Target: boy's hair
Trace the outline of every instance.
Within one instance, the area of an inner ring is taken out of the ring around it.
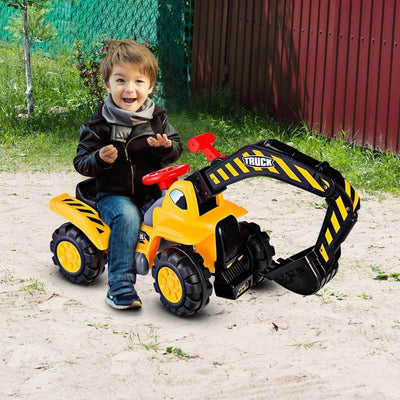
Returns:
[[[108,84],[112,69],[115,64],[126,63],[139,70],[144,75],[149,78],[151,87],[155,87],[154,86],[158,72],[158,63],[153,53],[149,49],[135,41],[128,39],[122,40],[113,40],[109,43],[105,57],[101,60],[100,67],[101,74],[106,85]]]

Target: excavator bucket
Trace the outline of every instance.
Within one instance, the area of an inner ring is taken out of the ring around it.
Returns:
[[[272,267],[266,270],[265,277],[278,283],[287,289],[302,295],[309,295],[315,293],[319,290],[335,276],[338,269],[338,261],[333,262],[329,267],[324,267],[318,260],[314,251],[310,249],[304,251],[285,260],[278,260],[278,262],[273,262]],[[340,256],[340,248],[338,251],[337,258]]]

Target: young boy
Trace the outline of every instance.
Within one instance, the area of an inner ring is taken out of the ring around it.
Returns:
[[[118,309],[140,308],[142,303],[134,288],[136,277],[134,262],[134,253],[143,212],[161,195],[157,185],[145,186],[142,182],[143,176],[177,160],[182,152],[182,145],[178,134],[169,122],[165,111],[154,104],[147,96],[153,91],[158,70],[157,62],[154,56],[147,48],[132,40],[114,40],[110,44],[106,55],[100,65],[108,96],[87,124],[81,127],[80,141],[74,161],[75,169],[84,176],[96,177],[97,206],[100,216],[111,228],[108,251],[108,277],[109,289],[106,296],[106,302],[111,306]]]

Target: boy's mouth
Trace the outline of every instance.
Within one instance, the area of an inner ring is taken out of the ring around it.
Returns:
[[[130,104],[134,103],[136,99],[132,98],[123,98],[123,101],[128,104]]]

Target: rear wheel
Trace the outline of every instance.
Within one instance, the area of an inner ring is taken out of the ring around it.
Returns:
[[[251,256],[251,263],[253,271],[253,280],[254,284],[260,283],[265,279],[264,274],[271,265],[273,256],[275,255],[274,247],[270,245],[269,241],[270,239],[268,235],[265,231],[261,231],[260,227],[256,223],[240,222],[239,225],[241,237]]]
[[[106,256],[98,250],[80,230],[71,223],[66,223],[54,231],[50,245],[50,249],[53,254],[53,263],[58,266],[61,274],[73,283],[81,284],[90,283],[99,275],[104,272],[106,261]]]
[[[154,285],[156,292],[160,294],[160,300],[168,309],[172,313],[179,316],[190,316],[196,314],[209,303],[209,298],[212,292],[212,286],[208,279],[211,277],[209,270],[204,267],[202,257],[198,254],[189,246],[177,245],[165,248],[157,254],[152,272],[153,277],[155,280]]]

